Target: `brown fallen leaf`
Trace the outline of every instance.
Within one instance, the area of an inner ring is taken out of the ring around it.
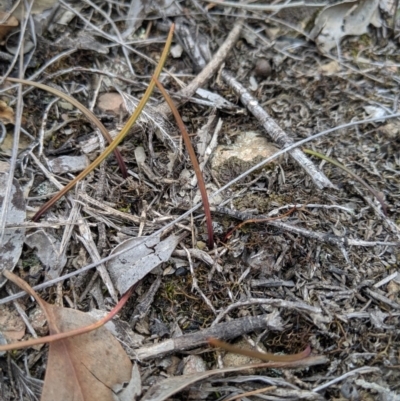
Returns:
[[[4,124],[15,124],[15,121],[14,110],[5,103],[4,101],[0,100],[0,121]],[[1,24],[0,26],[0,36],[1,34]]]
[[[1,43],[8,33],[13,29],[19,25],[18,19],[13,16],[9,16],[9,14],[4,12],[0,11],[0,43]]]
[[[108,400],[113,401],[113,391],[129,382],[131,377],[132,365],[129,358],[117,340],[104,326],[92,332],[58,341],[50,344],[49,355],[41,401],[52,401],[56,400],[71,401]],[[48,305],[46,313],[48,314],[49,324],[52,333],[67,331],[92,324],[96,321],[84,313],[75,310]]]
[[[61,339],[50,343],[48,360],[41,401],[52,401],[56,400],[71,401],[113,401],[118,400],[118,394],[131,379],[132,364],[129,358],[116,338],[103,326],[93,331],[83,334]],[[67,332],[96,323],[95,319],[87,314],[76,310],[55,306],[47,303],[36,294],[27,283],[10,272],[6,272],[7,277],[34,297],[44,311],[48,320],[51,335]]]

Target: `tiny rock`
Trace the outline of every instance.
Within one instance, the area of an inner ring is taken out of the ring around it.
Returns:
[[[191,355],[183,359],[184,366],[183,371],[183,375],[198,373],[207,371],[206,370],[206,365],[204,361],[200,356],[196,355]]]
[[[108,113],[112,113],[118,116],[121,110],[125,110],[124,103],[121,95],[117,92],[111,92],[109,93],[105,93],[99,96],[97,107],[103,112]]]
[[[262,160],[271,156],[279,150],[267,140],[263,134],[256,132],[250,131],[248,132],[244,132],[237,137],[235,143],[232,145],[221,145],[216,148],[211,164],[213,171],[222,183],[226,183],[244,172],[258,163]]]

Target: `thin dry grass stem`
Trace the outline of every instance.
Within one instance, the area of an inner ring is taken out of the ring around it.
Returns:
[[[79,197],[82,202],[82,204],[87,205],[92,204],[98,208],[108,216],[113,218],[125,220],[134,224],[140,224],[140,218],[134,215],[127,213],[122,212],[111,207],[91,197],[86,193],[79,193]]]
[[[201,71],[187,86],[175,94],[183,99],[178,103],[181,104],[185,102],[184,98],[189,98],[193,96],[199,88],[203,86],[218,70],[232,49],[239,38],[244,20],[243,18],[239,18],[235,23],[232,29],[221,46],[208,63]],[[157,107],[157,111],[164,115],[168,115],[169,111],[168,104],[165,102]]]
[[[87,251],[93,261],[101,261],[101,256],[98,251],[88,224],[86,220],[82,219],[79,225],[79,229],[80,235],[77,235],[77,237],[81,242]],[[100,264],[97,269],[110,295],[116,303],[118,299],[118,294],[116,290],[110,277],[106,267],[104,264]]]
[[[79,49],[75,48],[72,48],[74,49],[69,49],[59,53],[51,59],[46,62],[42,67],[35,71],[32,75],[27,78],[31,81],[32,81],[40,75],[45,71],[52,65],[55,63],[60,62],[61,59],[70,55],[74,53]],[[44,79],[51,79],[51,77],[47,76],[42,78]],[[23,93],[25,94],[28,92],[26,91]]]
[[[48,120],[48,116],[51,109],[59,100],[58,96],[56,98],[49,102],[45,109],[44,113],[43,113],[41,126],[39,130],[38,139],[39,145],[38,156],[42,158],[43,150],[44,138],[46,127]]]
[[[214,0],[202,0],[217,5],[239,8],[249,11],[279,11],[287,8],[308,7],[324,7],[328,4],[324,2],[318,3],[306,3],[303,1],[301,1],[283,4],[243,4],[238,2],[234,2]]]
[[[288,204],[283,206],[277,207],[277,208],[270,211],[267,215],[270,217],[276,215],[282,210],[290,208],[302,209],[303,208],[315,208],[328,209],[326,210],[333,209],[337,209],[351,214],[354,213],[353,209],[344,206],[338,205],[315,204],[311,203],[308,203],[306,204]]]
[[[141,57],[152,65],[156,66],[159,65],[155,61],[145,54],[130,46],[123,41],[119,41],[118,37],[114,37],[101,29],[86,18],[77,10],[72,7],[67,3],[62,0],[59,0],[60,4],[61,4],[67,9],[81,19],[87,26],[91,28],[95,31],[101,36],[112,42],[113,42]],[[175,80],[177,79],[173,74],[168,71],[164,71]],[[180,84],[179,80],[176,81]]]
[[[109,155],[123,139],[137,120],[150,97],[155,85],[154,81],[151,81],[142,99],[138,105],[135,111],[129,119],[121,131],[117,136],[105,150],[102,154],[101,154],[83,171],[73,180],[69,183],[55,196],[49,201],[37,212],[33,218],[35,222],[50,208],[72,188],[76,185],[76,183],[84,178],[95,168],[109,156]],[[154,75],[158,77],[161,72],[167,57],[172,40],[174,25],[172,25],[162,54]]]
[[[38,337],[36,332],[31,323],[24,309],[20,304],[19,302],[15,301],[14,300],[13,304],[16,310],[22,319],[32,337],[36,338]],[[6,288],[6,289],[9,294],[12,294],[12,291],[10,287]]]
[[[106,19],[115,32],[119,41],[119,42],[124,43],[124,40],[117,26],[111,17],[99,7],[91,1],[89,0],[84,0],[84,2],[91,6],[94,9]],[[127,48],[124,46],[122,46],[122,50],[126,59],[126,63],[129,69],[131,74],[134,75],[134,71],[130,62],[129,58],[129,54]]]
[[[377,367],[363,366],[365,367],[358,368],[348,372],[344,374],[317,387],[316,387],[311,391],[316,392],[317,392],[322,390],[326,388],[347,378],[357,374],[376,373],[381,373],[381,369]]]
[[[214,130],[214,132],[211,139],[208,144],[207,148],[205,150],[203,155],[201,155],[202,159],[200,166],[201,171],[203,171],[208,161],[216,148],[218,144],[218,139],[219,131],[220,133],[222,127],[223,121],[221,118],[219,118]],[[190,184],[194,186],[197,182],[197,177],[194,177]]]
[[[60,190],[64,188],[64,187],[50,172],[36,156],[33,152],[30,155],[31,159],[37,166],[42,172],[45,177],[58,189]]]
[[[170,147],[172,151],[181,154],[181,146],[176,144],[174,140],[169,133],[169,121],[164,118],[157,112],[155,108],[147,104],[140,117],[140,121],[138,121],[138,125],[142,123],[146,126],[147,124],[151,124],[150,126],[155,126],[160,133],[156,136],[162,137],[162,141],[167,143]],[[126,109],[130,112],[136,108],[139,100],[132,96],[117,88],[116,90],[118,91],[123,99]]]
[[[156,77],[152,77],[164,97],[170,108],[176,120],[178,126],[180,130],[193,166],[197,178],[199,190],[201,194],[204,210],[206,217],[207,226],[208,234],[208,246],[211,251],[214,246],[213,232],[211,212],[210,209],[207,192],[202,172],[198,163],[197,158],[188,134],[181,117],[174,103],[169,95],[162,85],[157,79]]]

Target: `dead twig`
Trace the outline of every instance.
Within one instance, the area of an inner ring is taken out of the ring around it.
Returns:
[[[314,388],[312,391],[317,392],[327,388],[334,384],[339,382],[347,378],[357,374],[374,373],[381,373],[381,369],[377,367],[372,367],[366,366],[351,371],[346,373],[341,376],[334,379],[324,384]]]
[[[276,143],[283,148],[288,147],[294,143],[289,137],[269,115],[258,103],[258,102],[227,70],[222,69],[220,74],[225,83],[240,97],[241,101],[258,120],[271,138]],[[318,188],[322,189],[326,187],[337,188],[330,181],[304,154],[300,149],[292,149],[289,153],[296,161],[308,174]],[[192,96],[198,88],[205,83],[208,78],[217,71],[216,66],[220,65],[227,54],[221,52],[221,59],[218,53],[213,58],[203,69],[201,73],[185,88],[178,92],[177,95],[184,96]],[[231,42],[237,39],[242,27],[243,19],[240,19],[231,31],[229,36],[232,36]],[[202,67],[206,60],[202,59],[200,53],[193,57],[192,54],[196,49],[185,48],[186,52],[198,63],[197,67]],[[186,34],[190,34],[189,30]]]
[[[237,41],[240,35],[244,19],[241,18],[236,21],[226,39],[208,63],[202,70],[187,86],[176,93],[176,96],[180,99],[178,103],[178,107],[183,104],[186,100],[194,95],[198,88],[202,87],[217,71],[226,58]],[[165,102],[160,105],[156,108],[158,112],[166,116],[169,114],[169,105]]]
[[[135,353],[139,360],[146,360],[152,358],[157,358],[163,355],[176,352],[180,352],[195,348],[207,344],[208,339],[212,337],[215,338],[232,339],[238,337],[243,334],[252,332],[256,330],[264,329],[268,326],[269,320],[269,315],[261,315],[253,317],[248,317],[236,319],[231,321],[219,324],[209,328],[197,332],[184,335],[172,339],[168,339],[157,344],[137,349]]]
[[[239,214],[237,211],[222,207],[215,207],[212,209],[216,212],[245,220],[254,221],[261,221],[268,225],[270,225],[294,233],[323,242],[340,247],[344,245],[351,246],[374,246],[379,245],[394,246],[398,246],[400,242],[378,241],[367,241],[339,236],[331,234],[308,230],[304,228],[288,224],[280,221],[273,220],[266,216],[254,216],[250,214],[241,212]]]
[[[324,356],[313,356],[302,360],[293,362],[270,362],[258,364],[251,364],[238,367],[232,367],[197,373],[189,376],[189,381],[187,376],[177,376],[166,379],[151,387],[147,393],[143,396],[142,401],[162,401],[172,396],[192,384],[194,384],[201,380],[204,380],[212,376],[226,373],[230,373],[244,371],[250,369],[265,369],[269,368],[273,369],[290,368],[303,368],[327,363],[329,359]],[[318,397],[310,397],[311,394],[306,394],[309,396],[305,399],[318,399]],[[292,399],[295,398],[292,393],[290,395]],[[285,394],[279,394],[283,396]]]
[[[273,306],[276,308],[284,308],[292,310],[296,310],[309,313],[318,314],[322,313],[322,309],[314,307],[302,302],[294,302],[278,299],[252,298],[250,298],[245,301],[240,301],[236,303],[231,304],[217,316],[211,326],[212,327],[216,326],[228,313],[237,308],[246,306],[251,305],[258,305],[256,304]]]
[[[207,341],[211,346],[219,347],[229,352],[246,356],[252,358],[260,359],[264,361],[287,362],[297,361],[304,359],[310,355],[311,349],[309,344],[305,350],[297,354],[285,355],[277,355],[269,353],[256,351],[251,350],[237,347],[216,339],[211,338]]]
[[[225,83],[239,96],[241,101],[257,119],[275,143],[284,148],[291,146],[293,142],[283,130],[259,104],[257,100],[226,70],[221,70],[221,76]],[[293,158],[307,173],[313,181],[317,188],[322,189],[326,187],[331,188],[337,188],[304,154],[300,149],[296,148],[288,152]]]
[[[195,290],[200,294],[204,301],[216,316],[217,312],[209,299],[208,299],[199,286],[198,283],[194,270],[192,261],[191,256],[189,250],[185,247],[183,246],[185,252],[188,259],[189,264],[192,277],[192,290]]]

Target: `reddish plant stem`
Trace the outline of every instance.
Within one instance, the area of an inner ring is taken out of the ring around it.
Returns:
[[[288,355],[278,355],[250,350],[237,347],[214,338],[208,339],[209,344],[215,347],[219,347],[229,352],[246,356],[259,359],[264,361],[285,362],[292,362],[296,361],[301,360],[309,356],[311,352],[311,348],[309,344],[306,349],[300,353],[296,354]]]
[[[209,205],[208,197],[204,181],[203,175],[200,169],[189,135],[187,131],[180,115],[173,101],[165,89],[155,76],[153,76],[153,79],[169,106],[173,114],[181,133],[187,150],[190,158],[197,178],[198,184],[202,199],[204,210],[206,217],[207,228],[208,234],[208,246],[210,250],[214,247],[213,231],[211,213]]]
[[[36,338],[21,342],[8,344],[4,345],[0,345],[0,351],[6,351],[24,348],[40,344],[49,343],[71,337],[87,333],[96,329],[102,326],[112,319],[123,307],[135,289],[136,285],[134,285],[123,295],[117,304],[105,317],[90,325],[66,332],[51,335],[39,338]],[[34,290],[23,280],[14,274],[6,270],[3,273],[6,277],[35,298],[42,308],[44,309],[49,306],[53,306],[48,304],[38,296]]]
[[[263,218],[261,219],[256,219],[256,218],[243,221],[234,227],[226,234],[224,238],[224,242],[225,242],[231,237],[234,232],[235,231],[239,229],[243,226],[247,224],[254,223],[258,223],[283,219],[281,218],[286,217],[291,214],[296,210],[296,206],[287,212],[282,215],[274,217]]]

